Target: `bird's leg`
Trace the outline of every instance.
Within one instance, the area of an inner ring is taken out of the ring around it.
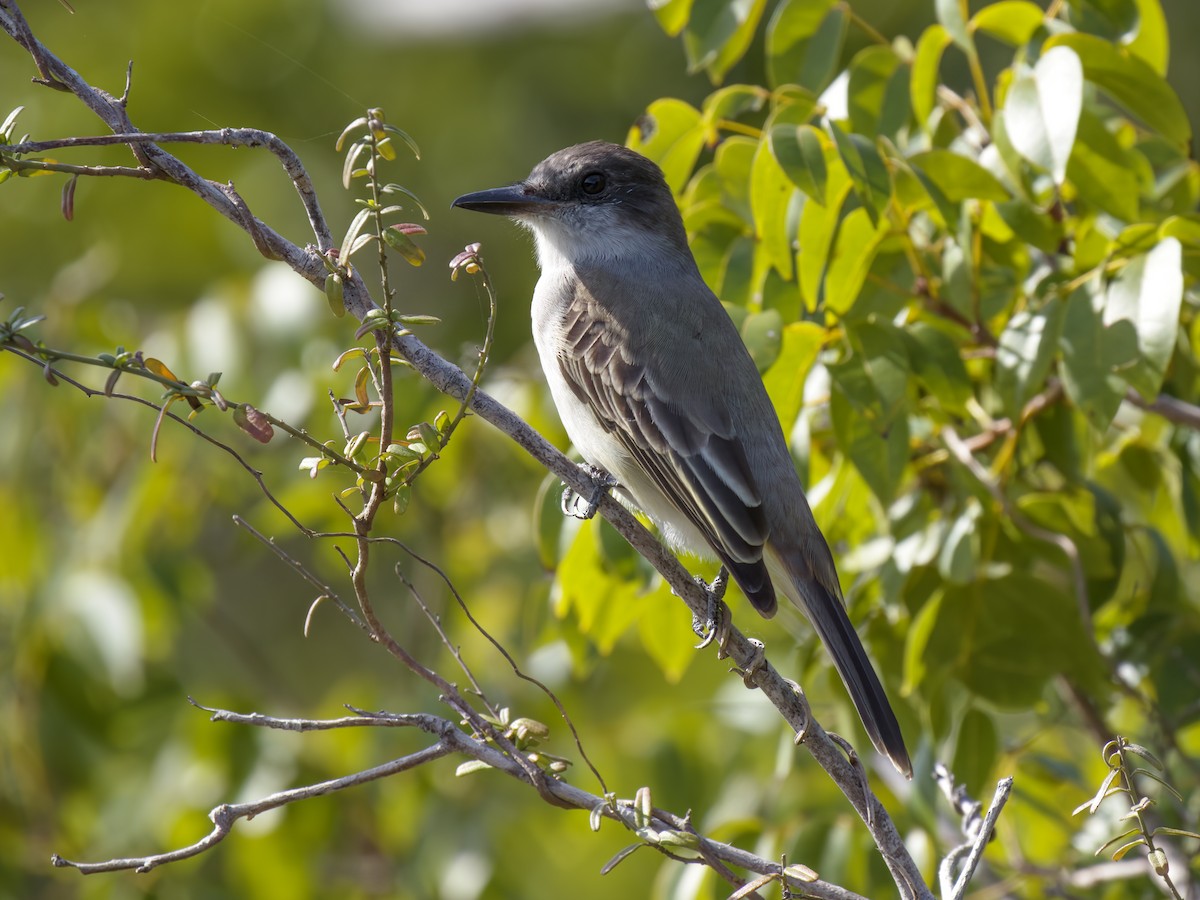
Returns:
[[[581,498],[577,492],[569,486],[564,485],[561,500],[561,509],[564,515],[585,520],[593,518],[604,495],[617,485],[617,481],[612,475],[596,466],[584,462],[580,467],[585,470],[593,482],[593,490],[582,512],[577,512],[578,503]]]
[[[708,600],[705,620],[693,614],[692,628],[695,634],[703,639],[696,650],[704,649],[717,637],[719,647],[718,658],[724,658],[727,654],[725,649],[729,638],[730,618],[728,607],[722,601],[728,582],[729,573],[723,565],[710,585],[697,575],[694,580],[706,591]]]

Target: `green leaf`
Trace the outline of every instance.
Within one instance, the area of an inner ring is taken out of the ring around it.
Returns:
[[[641,610],[637,600],[639,585],[619,568],[614,569],[607,561],[602,551],[604,521],[598,517],[578,523],[578,530],[559,563],[556,580],[557,592],[556,613],[561,616],[574,613],[580,632],[592,640],[603,655],[610,652],[617,640],[633,623]]]
[[[1068,166],[1067,175],[1082,199],[1123,221],[1134,222],[1139,216],[1139,184],[1133,168],[1132,152],[1125,150],[1097,116],[1085,109],[1080,118],[1078,136]]]
[[[769,138],[759,141],[752,161],[750,176],[750,201],[756,238],[766,261],[785,279],[793,278],[794,259],[792,238],[788,228],[788,212],[795,188],[771,151]]]
[[[853,211],[842,220],[829,258],[824,280],[823,300],[826,309],[839,315],[844,315],[852,307],[860,292],[883,239],[887,235],[888,227],[886,220],[881,220],[878,225],[872,223],[867,211],[861,208]]]
[[[702,105],[703,127],[709,143],[716,143],[719,135],[720,123],[724,120],[735,120],[745,113],[758,111],[763,107],[768,95],[765,89],[755,85],[737,84],[719,89],[708,96]]]
[[[950,38],[961,48],[969,53],[974,53],[974,46],[966,22],[966,0],[935,0],[935,9],[938,21],[945,29]]]
[[[941,328],[926,322],[916,322],[905,329],[903,333],[908,344],[909,356],[918,380],[946,411],[965,416],[967,403],[974,395],[971,380],[961,357],[958,344]]]
[[[829,121],[828,125],[838,152],[851,178],[855,192],[869,213],[873,223],[878,222],[891,199],[892,189],[890,173],[875,144],[863,135],[852,133],[848,134],[833,121]]]
[[[811,125],[804,124],[799,126],[779,125],[771,129],[769,136],[770,148],[783,171],[795,186],[818,203],[824,203],[826,196],[826,170],[825,157],[832,144],[823,132]]]
[[[996,369],[995,384],[1011,416],[1019,416],[1026,401],[1042,389],[1058,346],[1064,315],[1064,305],[1056,299],[1051,299],[1041,310],[1022,310],[1013,315],[999,338],[995,361]]]
[[[903,693],[908,694],[925,684],[938,681],[953,668],[953,664],[963,651],[962,640],[967,628],[968,608],[964,603],[946,600],[945,594],[939,592],[934,594],[918,611],[905,636]]]
[[[1156,398],[1175,348],[1183,294],[1182,246],[1175,238],[1165,238],[1147,254],[1137,257],[1125,266],[1109,285],[1104,308],[1104,323],[1110,326],[1120,320],[1128,320],[1136,330],[1141,362],[1126,373],[1126,377],[1132,386],[1148,400]]]
[[[890,428],[880,431],[870,419],[873,412],[878,419],[878,410],[872,407],[864,408],[850,399],[857,393],[862,394],[862,382],[870,383],[861,362],[858,358],[830,367],[834,387],[830,399],[831,419],[839,448],[853,464],[876,497],[885,505],[892,503],[908,462],[908,420],[906,416],[897,417]]]
[[[943,54],[951,39],[946,29],[940,23],[927,27],[919,39],[915,50],[910,87],[912,108],[918,124],[927,131],[931,128],[930,119],[936,104],[936,91],[939,81],[939,68]]]
[[[562,488],[560,480],[555,476],[550,475],[543,479],[536,496],[534,507],[534,529],[535,545],[540,563],[547,572],[553,572],[558,564],[562,553],[562,537],[566,520],[561,508]]]
[[[704,144],[704,133],[700,111],[681,100],[668,98],[654,101],[648,108],[647,112],[631,130],[627,138],[628,146],[656,162],[662,169],[668,185],[675,194],[680,194],[691,175]]]
[[[879,401],[879,413],[873,420],[878,429],[889,428],[896,419],[907,415],[907,390],[911,374],[911,368],[903,333],[899,327],[885,320],[869,320],[848,324],[847,329],[852,342],[861,353],[863,367]]]
[[[683,41],[691,72],[705,69],[714,83],[719,83],[731,67],[738,62],[748,49],[766,4],[766,0],[693,0],[690,17],[684,29]]]
[[[1165,17],[1159,0],[1136,0],[1139,22],[1136,38],[1126,45],[1129,52],[1144,62],[1160,76],[1166,77],[1168,71],[1169,53],[1169,35]]]
[[[938,571],[948,584],[967,584],[979,578],[979,539],[976,526],[982,511],[977,501],[971,497],[967,507],[953,522],[948,530],[938,558]]]
[[[983,32],[1008,44],[1017,47],[1025,45],[1043,23],[1045,12],[1030,0],[1001,0],[1001,2],[993,3],[982,8],[972,18],[968,26],[974,32]]]
[[[1009,193],[995,176],[973,159],[950,150],[934,149],[909,157],[908,164],[918,170],[937,187],[947,201],[957,204],[968,199],[977,199],[1003,202],[1011,199]]]
[[[1061,373],[1064,388],[1073,404],[1082,411],[1094,428],[1103,432],[1112,421],[1124,397],[1125,383],[1116,373],[1137,356],[1136,334],[1130,324],[1123,320],[1115,323],[1111,328],[1105,327],[1101,313],[1087,288],[1079,288],[1068,298],[1061,339],[1063,362]]]
[[[957,779],[964,785],[971,796],[981,796],[985,790],[998,753],[998,742],[996,730],[992,717],[975,708],[970,708],[959,723],[952,771]]]
[[[1057,674],[1066,674],[1083,679],[1093,680],[1099,667],[1090,640],[1083,632],[1074,598],[1046,579],[1018,571],[1000,579],[947,588],[944,604],[963,606],[966,617],[957,656],[957,675],[974,693],[1003,708],[1026,709],[1039,700],[1048,680]]]
[[[776,10],[767,28],[765,51],[768,83],[773,87],[795,83],[818,95],[829,84],[835,72],[846,30],[846,16],[833,0],[785,0]]]
[[[693,0],[648,0],[648,6],[661,27],[669,36],[674,37],[680,33],[686,25],[690,16]]]
[[[826,154],[827,177],[824,204],[815,198],[804,204],[800,217],[798,265],[802,297],[808,312],[814,311],[823,303],[826,287],[825,278],[835,237],[838,231],[842,208],[851,189],[850,178],[835,149],[830,145]]]
[[[657,586],[651,591],[638,599],[637,603],[641,610],[638,620],[638,632],[643,646],[660,670],[667,681],[673,684],[679,682],[690,665],[699,655],[695,650],[695,635],[688,626],[686,612],[666,582],[659,579]]]
[[[872,45],[858,52],[850,62],[847,96],[851,130],[861,134],[879,134],[879,125],[886,93],[892,76],[901,63],[892,46]]]
[[[740,329],[743,340],[760,373],[764,372],[775,363],[781,350],[783,322],[780,314],[776,309],[752,313],[747,316]]]
[[[911,98],[911,85],[912,69],[911,60],[903,58],[890,76],[884,89],[883,101],[873,133],[897,141],[907,141],[909,127],[912,113]]]
[[[1136,32],[1139,22],[1139,11],[1135,0],[1068,0],[1068,20],[1077,31],[1098,35],[1113,43],[1123,43]]]
[[[1128,111],[1181,148],[1189,146],[1192,132],[1186,113],[1177,95],[1167,82],[1146,62],[1100,38],[1087,34],[1069,33],[1056,35],[1046,41],[1044,48],[1069,47],[1078,55],[1086,79],[1108,94]]]
[[[1004,115],[1008,137],[1017,151],[1028,161],[1051,174],[1057,184],[1063,183],[1074,143],[1083,99],[1083,69],[1077,55],[1064,47],[1055,47],[1043,53],[1031,74],[1014,79],[1005,98]]]
[[[1064,237],[1063,224],[1052,218],[1047,212],[1033,207],[1023,200],[1014,200],[1009,202],[996,204],[995,209],[1005,223],[1022,240],[1047,253],[1058,253]]]
[[[813,322],[791,322],[783,327],[782,342],[775,361],[763,376],[763,382],[785,432],[789,434],[799,414],[803,403],[804,387],[808,376],[826,339],[825,329]]]

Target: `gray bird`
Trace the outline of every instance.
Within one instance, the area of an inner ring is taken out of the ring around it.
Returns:
[[[638,152],[599,140],[570,147],[548,157],[520,184],[459,196],[453,206],[509,216],[534,233],[541,273],[532,301],[533,336],[554,401],[570,439],[587,462],[614,476],[620,498],[645,513],[672,547],[721,561],[762,616],[771,617],[777,609],[777,590],[803,610],[830,653],[874,745],[907,777],[912,765],[888,698],[846,613],[832,555],[807,503],[777,416],[737,328],[701,276],[689,248],[682,219],[660,169]]]

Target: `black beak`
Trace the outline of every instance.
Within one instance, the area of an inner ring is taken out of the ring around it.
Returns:
[[[513,216],[519,216],[551,202],[543,197],[528,192],[524,184],[519,184],[476,192],[461,196],[453,201],[452,206],[480,212]]]

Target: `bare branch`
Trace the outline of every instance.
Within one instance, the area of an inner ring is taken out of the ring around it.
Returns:
[[[440,742],[424,749],[384,764],[343,777],[276,793],[252,802],[237,804],[223,804],[211,810],[209,817],[214,825],[213,830],[199,841],[174,851],[143,857],[113,859],[98,863],[87,863],[68,860],[54,853],[51,860],[53,866],[75,868],[85,875],[131,869],[143,874],[161,865],[186,859],[207,851],[225,838],[239,819],[248,819],[267,811],[301,800],[314,798],[397,774],[448,755],[454,749]]]
[[[1012,776],[999,780],[991,805],[981,821],[978,817],[978,802],[972,807],[971,828],[975,833],[974,839],[952,850],[943,860],[939,867],[939,878],[943,896],[949,900],[963,900],[971,879],[994,832],[996,822],[1011,793],[1013,782]],[[956,880],[953,875],[954,866],[965,855],[966,860]],[[966,822],[963,830],[967,830]]]

